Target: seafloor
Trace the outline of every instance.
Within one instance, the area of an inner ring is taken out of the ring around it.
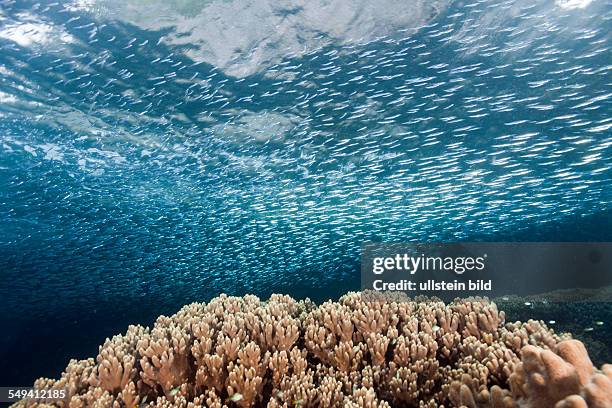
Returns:
[[[506,322],[506,315],[495,303],[483,298],[458,299],[448,304],[433,298],[410,299],[402,295],[384,295],[367,292],[349,292],[336,302],[330,301],[317,305],[308,299],[298,301],[286,295],[273,295],[265,302],[255,296],[233,297],[222,295],[207,303],[191,303],[171,317],[160,316],[153,327],[130,326],[126,333],[106,340],[95,358],[71,361],[59,380],[39,378],[34,387],[67,390],[66,398],[51,405],[62,407],[452,407],[608,408],[612,407],[612,365],[604,363],[599,370],[593,365],[584,344],[567,334],[556,333],[542,321]],[[21,401],[15,407],[50,405]]]
[[[559,291],[523,297],[515,296],[506,296],[493,299],[500,309],[505,311],[507,321],[513,321],[517,320],[524,321],[531,319],[544,321],[550,327],[559,333],[567,332],[572,334],[573,338],[580,340],[587,345],[591,359],[597,366],[612,361],[612,348],[609,343],[612,336],[612,286],[594,290],[579,289],[568,291]]]

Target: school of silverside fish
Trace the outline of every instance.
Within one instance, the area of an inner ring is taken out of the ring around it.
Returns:
[[[359,261],[360,245],[367,241],[452,241],[516,231],[612,209],[611,65],[610,52],[612,2],[604,0],[361,1],[345,0],[234,0],[0,1],[0,263],[7,285],[0,288],[4,306],[39,291],[38,296],[19,307],[33,314],[63,302],[83,303],[100,296],[162,296],[228,292],[254,293],[274,285],[326,286],[354,271],[346,264]]]

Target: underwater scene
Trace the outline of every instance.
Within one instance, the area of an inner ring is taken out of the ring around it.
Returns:
[[[606,0],[0,0],[0,405],[19,407],[228,407],[361,407],[612,408],[612,1]],[[365,262],[370,247],[388,254]],[[402,281],[383,281],[394,269]],[[415,243],[442,243],[442,247],[413,247]],[[490,243],[503,243],[493,259]]]

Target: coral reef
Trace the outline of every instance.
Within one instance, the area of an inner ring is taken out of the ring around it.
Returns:
[[[35,388],[67,389],[66,399],[51,402],[21,401],[13,407],[194,407],[287,407],[451,407],[612,408],[612,365],[605,365],[599,370],[594,368],[582,343],[565,335],[558,335],[538,321],[506,323],[504,313],[498,310],[496,304],[481,298],[457,299],[448,305],[438,300],[363,292],[346,294],[336,302],[329,301],[317,306],[308,300],[297,301],[288,296],[274,295],[265,302],[254,296],[232,297],[223,295],[206,304],[196,303],[186,306],[172,317],[160,316],[152,329],[131,325],[126,333],[106,340],[95,359],[71,361],[59,380],[38,379]]]

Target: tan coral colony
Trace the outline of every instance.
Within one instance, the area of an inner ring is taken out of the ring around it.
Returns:
[[[317,306],[308,300],[297,301],[288,296],[273,295],[265,302],[254,296],[234,297],[222,295],[205,304],[190,304],[171,317],[159,316],[152,329],[131,325],[126,333],[106,340],[95,359],[71,360],[59,380],[41,378],[34,383],[37,388],[65,389],[68,393],[63,400],[50,402],[21,401],[13,407],[111,408],[158,407],[240,407],[355,407],[582,408],[612,408],[612,365],[606,364],[598,370],[593,365],[583,344],[567,335],[558,335],[538,321],[506,323],[504,314],[491,302],[482,298],[457,299],[449,304],[433,299],[386,296],[363,292],[346,294],[336,302],[329,301]]]

